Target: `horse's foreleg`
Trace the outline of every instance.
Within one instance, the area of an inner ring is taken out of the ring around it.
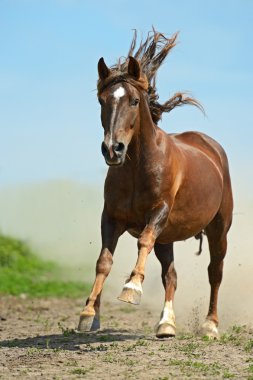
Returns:
[[[168,218],[169,210],[168,205],[164,202],[160,206],[153,210],[148,224],[146,226],[142,232],[138,240],[138,258],[135,267],[126,283],[123,288],[122,292],[118,298],[120,300],[130,303],[138,305],[140,303],[142,292],[142,283],[144,279],[145,273],[145,266],[148,254],[150,253],[154,246],[156,239],[165,227]]]
[[[100,255],[97,261],[96,268],[96,277],[90,294],[86,302],[86,305],[81,313],[79,322],[78,331],[92,331],[96,330],[100,328],[100,320],[99,316],[100,304],[100,299],[103,286],[105,279],[109,275],[113,261],[113,254],[116,247],[117,243],[119,237],[124,231],[123,227],[115,221],[109,218],[105,211],[103,211],[102,218],[101,226],[102,238],[102,247]]]
[[[174,267],[174,263],[173,244],[161,244],[155,243],[154,249],[157,257],[161,264],[162,268],[162,280],[165,291],[165,301],[164,306],[159,323],[157,324],[156,331],[156,336],[159,338],[170,337],[175,336],[176,331],[174,310],[173,309],[174,295],[177,285],[177,275]]]

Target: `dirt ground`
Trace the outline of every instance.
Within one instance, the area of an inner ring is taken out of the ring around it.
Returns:
[[[82,304],[82,300],[56,299],[25,299],[14,297],[1,297],[0,302],[0,379],[76,379],[80,378],[99,379],[153,379],[157,380],[176,379],[223,379],[227,378],[244,379],[253,379],[253,332],[250,328],[243,326],[234,326],[222,335],[220,341],[209,341],[188,331],[179,331],[176,339],[158,340],[153,333],[153,327],[157,321],[158,315],[145,305],[137,307],[115,301],[111,304],[107,303],[103,304],[102,328],[99,332],[86,334],[78,334],[74,332]]]

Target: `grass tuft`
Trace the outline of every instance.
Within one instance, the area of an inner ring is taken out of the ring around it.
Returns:
[[[250,351],[253,349],[253,339],[251,339],[246,343],[245,347],[245,351],[249,352]]]

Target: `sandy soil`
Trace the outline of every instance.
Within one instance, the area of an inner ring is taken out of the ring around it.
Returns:
[[[220,341],[208,341],[188,331],[179,331],[176,339],[160,340],[154,337],[153,328],[157,320],[158,315],[144,305],[137,307],[118,302],[103,305],[102,329],[98,333],[78,334],[71,330],[76,327],[82,304],[82,300],[56,299],[25,299],[13,297],[2,297],[0,301],[0,379],[76,379],[80,378],[99,379],[154,379],[159,380],[188,378],[193,379],[223,379],[227,378],[244,379],[253,379],[253,332],[250,328],[243,326],[235,326],[223,334]]]

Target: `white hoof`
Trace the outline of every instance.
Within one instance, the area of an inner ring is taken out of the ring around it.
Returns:
[[[124,302],[130,303],[135,305],[139,305],[141,300],[142,291],[142,287],[141,284],[138,284],[138,285],[130,281],[124,285],[123,289],[118,299]]]
[[[165,338],[174,337],[176,334],[175,316],[174,313],[172,301],[165,301],[164,307],[162,312],[161,314],[161,318],[155,329],[156,335],[159,338]]]
[[[210,339],[219,339],[219,334],[217,326],[215,322],[211,320],[207,319],[206,320],[203,324],[201,328],[201,334],[202,336],[206,336]]]
[[[174,324],[172,324],[164,322],[165,323],[159,324],[156,328],[156,337],[159,338],[166,338],[175,337],[176,333],[176,328]]]

